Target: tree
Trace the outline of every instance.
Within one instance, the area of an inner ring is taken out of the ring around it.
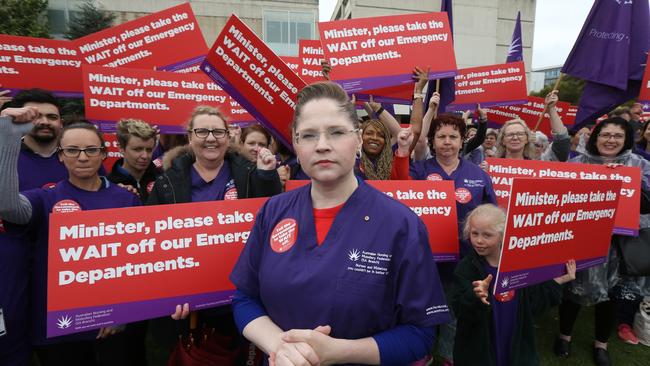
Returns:
[[[24,36],[49,38],[49,26],[46,14],[46,10],[48,2],[47,0],[0,0],[0,33],[4,34]]]
[[[68,30],[65,34],[65,38],[73,40],[111,27],[116,17],[114,13],[105,10],[97,6],[93,0],[87,0],[78,6],[78,13],[73,15],[70,21]]]
[[[573,77],[569,75],[564,75],[560,84],[558,88],[559,91],[558,96],[560,101],[571,103],[573,105],[577,105],[579,101],[581,95],[584,88],[585,83],[583,80]],[[552,89],[554,85],[550,84],[544,87],[544,88],[537,92],[531,92],[530,95],[544,98]]]

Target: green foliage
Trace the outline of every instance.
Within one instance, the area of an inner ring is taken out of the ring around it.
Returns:
[[[49,38],[49,28],[46,12],[48,0],[0,0],[0,33],[4,34],[24,36]]]
[[[68,31],[65,34],[65,38],[72,40],[109,28],[113,25],[116,15],[98,7],[94,1],[90,0],[87,0],[78,7],[78,13],[74,14],[71,18]]]
[[[558,96],[560,101],[571,103],[573,105],[577,105],[585,85],[585,81],[565,74],[559,86],[559,92]],[[530,93],[531,96],[545,97],[552,89],[554,85],[549,84],[539,91]]]

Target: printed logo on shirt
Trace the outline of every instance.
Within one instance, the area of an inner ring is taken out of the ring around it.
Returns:
[[[225,189],[224,200],[237,200],[238,198],[238,192],[235,185],[234,180],[235,179],[231,179],[226,185]]]
[[[291,218],[287,218],[279,222],[274,228],[270,236],[270,245],[273,251],[277,253],[283,253],[291,249],[295,243],[297,239],[298,226],[296,220]]]
[[[66,199],[58,202],[54,205],[52,209],[52,213],[68,213],[81,211],[81,208],[79,204],[72,200]]]
[[[426,180],[433,181],[442,181],[443,179],[441,175],[437,173],[432,173],[427,176]]]
[[[56,182],[50,182],[52,183],[47,183],[41,187],[44,189],[50,189],[55,187],[56,186]]]
[[[457,202],[462,203],[467,203],[472,199],[472,195],[470,191],[466,188],[460,187],[455,190],[455,194]]]
[[[387,276],[389,273],[389,266],[392,258],[392,254],[366,251],[356,249],[352,249],[347,253],[348,259],[352,262],[347,264],[347,270],[360,273],[365,273],[375,275]]]
[[[6,231],[5,227],[4,229],[4,224],[2,219],[0,219],[0,233],[5,233]]]
[[[481,187],[481,188],[485,186],[485,182],[483,180],[479,179],[463,179],[463,185],[468,188],[472,188]]]
[[[505,292],[494,295],[495,299],[500,302],[508,302],[512,301],[515,297],[515,290],[511,290],[506,292]]]
[[[149,193],[151,193],[155,184],[155,181],[154,181],[147,183],[146,191]]]

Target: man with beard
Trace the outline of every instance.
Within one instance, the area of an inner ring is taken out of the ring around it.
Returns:
[[[0,216],[0,365],[27,365],[31,356],[29,290],[30,264],[30,244],[6,235]],[[56,153],[57,139],[62,127],[58,101],[50,92],[38,89],[32,89],[19,92],[11,101],[2,107],[32,107],[37,113],[33,122],[34,126],[30,133],[22,141],[18,164],[19,187],[21,191],[37,188],[48,188],[68,177],[67,169],[59,161]],[[0,118],[6,118],[0,111]]]

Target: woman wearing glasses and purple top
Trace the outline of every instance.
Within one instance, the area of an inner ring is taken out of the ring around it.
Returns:
[[[268,354],[274,365],[359,364],[408,364],[422,358],[433,344],[433,327],[450,319],[423,223],[405,206],[373,188],[354,175],[355,155],[361,148],[362,142],[355,110],[342,88],[333,82],[310,84],[299,93],[292,129],[294,146],[302,168],[311,178],[311,184],[272,198],[259,211],[249,239],[230,277],[238,290],[233,303],[236,322],[243,335]]]
[[[59,136],[58,143],[58,158],[65,166],[70,177],[58,183],[52,188],[30,190],[19,193],[18,189],[17,162],[20,149],[21,137],[32,129],[31,122],[39,111],[32,107],[4,109],[0,116],[0,168],[5,174],[0,175],[0,218],[5,221],[5,229],[12,235],[20,237],[35,243],[34,251],[33,276],[36,290],[32,299],[38,312],[33,315],[32,322],[36,323],[36,333],[32,336],[38,344],[37,353],[42,365],[62,364],[71,365],[95,365],[95,354],[93,342],[98,338],[103,338],[116,332],[117,328],[110,327],[95,331],[47,339],[45,338],[46,318],[48,237],[49,217],[50,213],[138,206],[140,202],[137,196],[99,176],[98,172],[106,155],[102,134],[92,125],[85,123],[74,123],[65,127]]]

